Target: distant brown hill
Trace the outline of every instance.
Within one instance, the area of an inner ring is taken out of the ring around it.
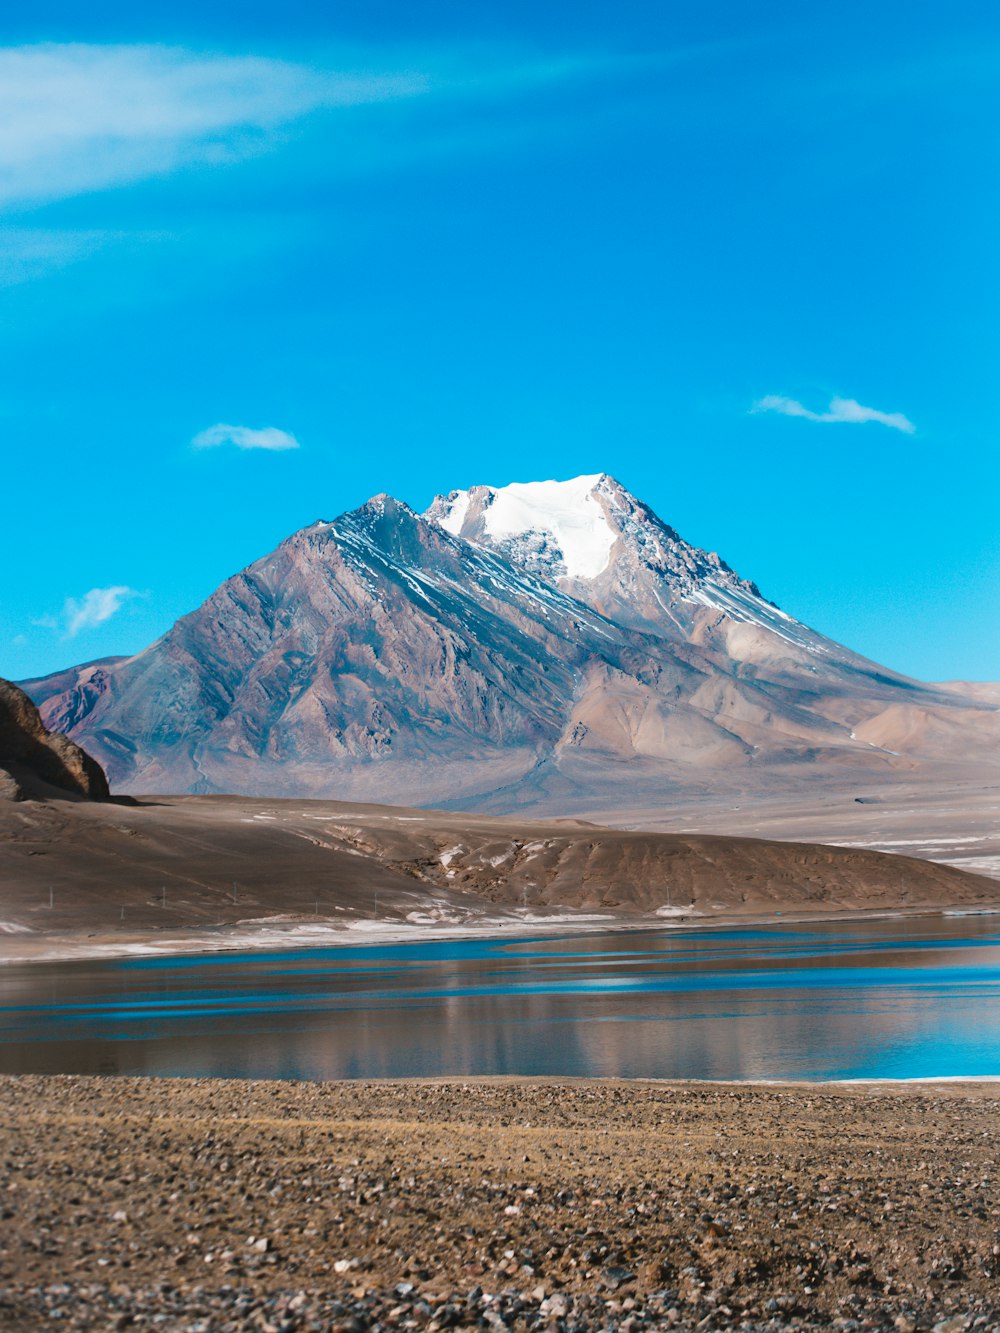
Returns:
[[[125,804],[57,801],[19,804],[0,802],[0,930],[21,938],[23,932],[97,932],[104,941],[163,928],[219,926],[279,919],[348,925],[373,918],[438,927],[475,925],[479,918],[542,918],[565,911],[605,914],[619,920],[657,914],[666,921],[760,916],[798,912],[823,916],[838,912],[995,905],[1000,899],[998,882],[936,864],[863,850],[692,834],[630,832],[564,820],[544,822],[332,802],[275,801],[219,797],[173,797]]]

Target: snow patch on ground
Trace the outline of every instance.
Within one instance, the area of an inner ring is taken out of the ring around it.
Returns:
[[[884,839],[879,842],[879,846],[887,848],[917,847],[934,848],[963,845],[980,844],[986,841],[983,836],[938,837],[932,836],[924,839]]]
[[[439,854],[439,862],[447,869],[455,857],[464,853],[465,849],[462,845],[455,845],[445,850]]]
[[[438,908],[419,911],[414,911],[406,914],[406,920],[412,924],[429,926],[442,925],[459,925],[463,919],[461,913]]]

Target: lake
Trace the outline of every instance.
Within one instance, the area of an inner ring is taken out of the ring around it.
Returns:
[[[0,1073],[111,1073],[304,1079],[493,1074],[728,1079],[902,1078],[1000,1075],[1000,918],[960,915],[861,922],[694,930],[663,929],[181,956],[0,966]]]

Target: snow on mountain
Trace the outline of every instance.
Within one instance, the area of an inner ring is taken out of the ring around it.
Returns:
[[[470,515],[481,518],[482,530],[495,546],[516,545],[519,539],[526,539],[528,545],[548,544],[563,577],[591,579],[606,570],[616,535],[596,494],[603,475],[580,476],[567,481],[547,481],[510,484],[504,487],[478,486],[469,491],[456,491],[440,500],[440,508],[431,515],[440,526],[455,535],[466,535]]]
[[[793,652],[802,660],[820,655],[863,670],[871,665],[802,624],[765,598],[755,583],[740,576],[716,554],[691,545],[609,474],[594,474],[563,481],[514,483],[504,487],[478,486],[437,497],[423,517],[442,528],[546,580],[618,624],[669,640],[680,638],[742,663],[772,662]]]
[[[632,627],[673,636],[678,630],[688,636],[695,620],[709,607],[728,614],[735,598],[741,603],[743,620],[759,605],[761,623],[771,624],[783,614],[764,599],[754,583],[741,578],[715,554],[694,547],[607,473],[561,481],[514,483],[504,487],[478,486],[437,497],[423,517],[473,544],[493,550],[509,561],[556,585],[597,610]]]

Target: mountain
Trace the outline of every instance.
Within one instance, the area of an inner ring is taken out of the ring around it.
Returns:
[[[385,494],[332,522],[314,523],[235,576],[143,653],[25,682],[49,727],[65,731],[102,760],[115,786],[136,792],[215,792],[366,799],[507,811],[528,808],[574,811],[599,799],[607,809],[665,793],[779,788],[875,773],[989,770],[996,762],[1000,709],[994,696],[915,682],[869,662],[792,619],[719,558],[690,545],[612,478],[605,476],[472,489],[438,497],[423,516]]]
[[[0,800],[63,798],[67,795],[98,800],[108,798],[109,790],[104,773],[93,759],[64,735],[50,733],[43,724],[36,706],[24,692],[10,681],[0,679]]]

